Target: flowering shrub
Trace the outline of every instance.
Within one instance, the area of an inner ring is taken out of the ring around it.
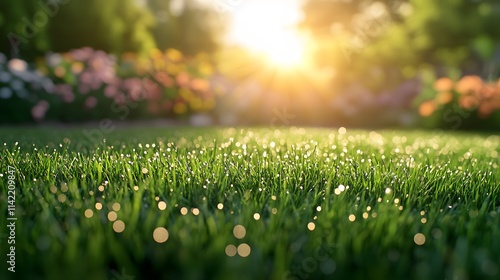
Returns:
[[[54,85],[51,79],[45,76],[39,71],[24,61],[19,59],[12,59],[8,61],[4,55],[0,53],[0,123],[13,122],[21,122],[30,119],[31,114],[36,121],[44,117],[49,107],[50,94],[53,92]]]
[[[478,76],[473,75],[469,75],[463,77],[457,81],[444,77],[436,80],[432,87],[434,94],[433,98],[428,99],[422,102],[419,106],[419,112],[422,117],[427,118],[436,118],[442,124],[438,125],[445,128],[465,128],[478,129],[498,127],[499,123],[500,109],[500,80],[497,82],[487,82],[483,80]]]
[[[289,87],[277,92],[264,86],[256,80],[234,81],[216,72],[208,56],[203,54],[188,58],[177,50],[169,49],[164,52],[155,49],[146,57],[138,57],[132,53],[126,53],[118,58],[102,51],[89,48],[82,48],[63,53],[50,53],[32,64],[17,58],[8,60],[0,53],[0,123],[39,121],[81,121],[108,118],[125,120],[163,117],[176,118],[202,113],[218,117],[220,122],[234,123],[238,122],[277,123],[289,124],[289,119],[283,120],[282,115],[293,115],[296,121],[307,121],[311,124],[322,123],[356,125],[411,125],[414,118],[414,103],[418,103],[418,112],[422,117],[423,125],[448,128],[499,128],[500,122],[500,82],[488,83],[476,76],[466,76],[456,81],[449,78],[440,78],[425,86],[420,79],[408,80],[391,89],[374,91],[356,82],[340,90],[338,94],[326,96],[319,91],[298,89],[293,98],[287,98]]]
[[[412,79],[404,82],[394,88],[379,92],[372,91],[358,84],[354,84],[348,87],[333,98],[332,102],[332,106],[342,117],[346,118],[346,122],[356,125],[382,125],[386,124],[395,125],[411,125],[411,119],[409,119],[412,109],[412,103],[415,97],[419,95],[421,86],[419,79]]]
[[[82,48],[63,53],[50,53],[33,65],[19,59],[6,60],[5,56],[0,53],[0,94],[2,110],[0,114],[2,122],[17,122],[50,120],[77,121],[96,119],[107,117],[112,118],[145,118],[159,116],[175,117],[197,112],[210,112],[215,106],[214,96],[209,79],[214,71],[206,56],[200,55],[192,59],[184,58],[180,52],[170,49],[163,53],[155,49],[148,59],[139,58],[132,54],[125,54],[119,59],[102,51],[89,48]],[[15,119],[11,111],[16,111]]]

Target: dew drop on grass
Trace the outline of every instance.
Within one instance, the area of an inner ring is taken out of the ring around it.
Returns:
[[[163,211],[164,210],[165,210],[167,205],[166,204],[164,201],[160,201],[158,204],[158,208]]]
[[[102,208],[102,204],[100,202],[96,202],[95,205],[96,210],[101,210]]]
[[[244,226],[240,225],[236,225],[233,229],[233,234],[237,239],[241,239],[245,237],[246,233],[246,230]]]
[[[314,231],[315,227],[316,227],[314,223],[313,222],[309,222],[307,226],[307,227],[310,231]]]
[[[238,254],[242,257],[246,257],[250,255],[251,251],[251,249],[249,245],[245,243],[243,243],[239,245],[237,249]]]
[[[153,239],[158,243],[163,243],[167,241],[169,237],[169,234],[167,230],[163,227],[157,227],[153,232]]]
[[[113,229],[116,233],[120,233],[124,231],[125,227],[125,223],[123,222],[124,221],[118,220],[113,223]]]
[[[74,208],[76,209],[80,209],[82,206],[82,202],[80,201],[76,201],[74,204]]]
[[[197,216],[201,213],[200,212],[198,208],[194,208],[191,210],[193,215]]]
[[[114,204],[113,202],[112,209],[115,211],[119,211],[121,209],[121,205],[117,202],[115,202]]]
[[[222,203],[218,203],[217,207],[220,211],[221,210],[225,207],[224,206]]]
[[[433,229],[431,233],[434,239],[440,239],[442,237],[442,233],[440,229],[434,228],[436,229]]]
[[[180,212],[182,215],[186,215],[188,213],[188,209],[186,207],[182,207],[180,210]]]
[[[108,213],[107,217],[109,221],[114,222],[117,218],[117,213],[113,211],[112,211]]]
[[[236,246],[235,246],[231,244],[229,245],[227,245],[225,249],[225,252],[227,256],[232,257],[236,255],[237,254],[237,250]]]
[[[421,233],[417,233],[416,235],[415,233],[414,240],[415,244],[419,245],[423,245],[426,241],[426,239],[425,235]]]
[[[350,214],[352,215],[349,215],[348,220],[349,218],[349,221],[353,222],[357,219],[356,218],[354,214]]]
[[[93,211],[90,209],[86,209],[84,213],[85,217],[87,218],[91,218],[93,215]]]
[[[64,203],[66,200],[66,195],[64,194],[59,194],[58,199],[58,200],[60,203]]]
[[[253,217],[255,220],[259,220],[260,218],[260,214],[258,213],[254,213]]]

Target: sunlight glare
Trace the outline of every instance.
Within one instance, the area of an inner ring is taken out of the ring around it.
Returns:
[[[233,12],[233,24],[231,25],[230,40],[235,43],[262,54],[270,61],[279,66],[295,66],[304,62],[304,57],[305,51],[304,40],[295,29],[295,25],[301,20],[300,7],[297,1],[283,1],[279,0],[269,1],[256,0],[256,1],[249,2]]]

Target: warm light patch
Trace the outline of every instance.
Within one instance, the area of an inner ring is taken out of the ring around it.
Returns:
[[[305,40],[300,36],[295,27],[301,19],[300,6],[296,1],[274,1],[254,0],[244,5],[239,9],[234,11],[233,22],[231,26],[230,39],[236,43],[256,52],[263,54],[269,61],[278,66],[288,67],[301,65],[304,61],[305,51]]]

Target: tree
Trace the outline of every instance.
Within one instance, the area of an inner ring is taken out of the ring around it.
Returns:
[[[48,22],[52,13],[51,7],[47,3],[42,1],[34,3],[28,0],[21,0],[17,1],[4,1],[0,2],[0,35],[2,38],[0,45],[0,52],[12,57],[19,57],[32,58],[46,51],[49,47],[46,31]]]
[[[389,0],[380,1],[366,0],[359,1],[309,0],[304,6],[305,18],[302,26],[310,31],[323,46],[322,50],[329,49],[334,52],[336,47],[348,54],[350,68],[354,62],[362,63],[365,67],[371,63],[378,65],[391,65],[396,67],[417,66],[423,63],[466,68],[475,68],[493,58],[496,46],[500,43],[500,10],[500,2],[493,0],[478,1],[460,0],[407,0],[403,1]],[[386,15],[374,21],[369,15],[374,13],[374,7],[384,11]]]
[[[133,0],[109,0],[105,1],[95,0],[73,0],[61,7],[59,12],[54,16],[50,23],[49,30],[49,34],[51,45],[51,50],[59,52],[81,47],[88,46],[108,52],[113,53],[120,53],[124,51],[144,52],[154,47],[154,42],[149,30],[153,24],[154,20],[146,9],[140,6]]]
[[[220,36],[222,33],[222,26],[214,10],[209,7],[200,4],[195,1],[188,0],[184,1],[166,0],[148,0],[147,5],[156,18],[156,24],[152,31],[156,44],[159,49],[175,48],[180,50],[187,55],[193,55],[200,52],[205,52],[210,53],[216,50],[220,44]]]

